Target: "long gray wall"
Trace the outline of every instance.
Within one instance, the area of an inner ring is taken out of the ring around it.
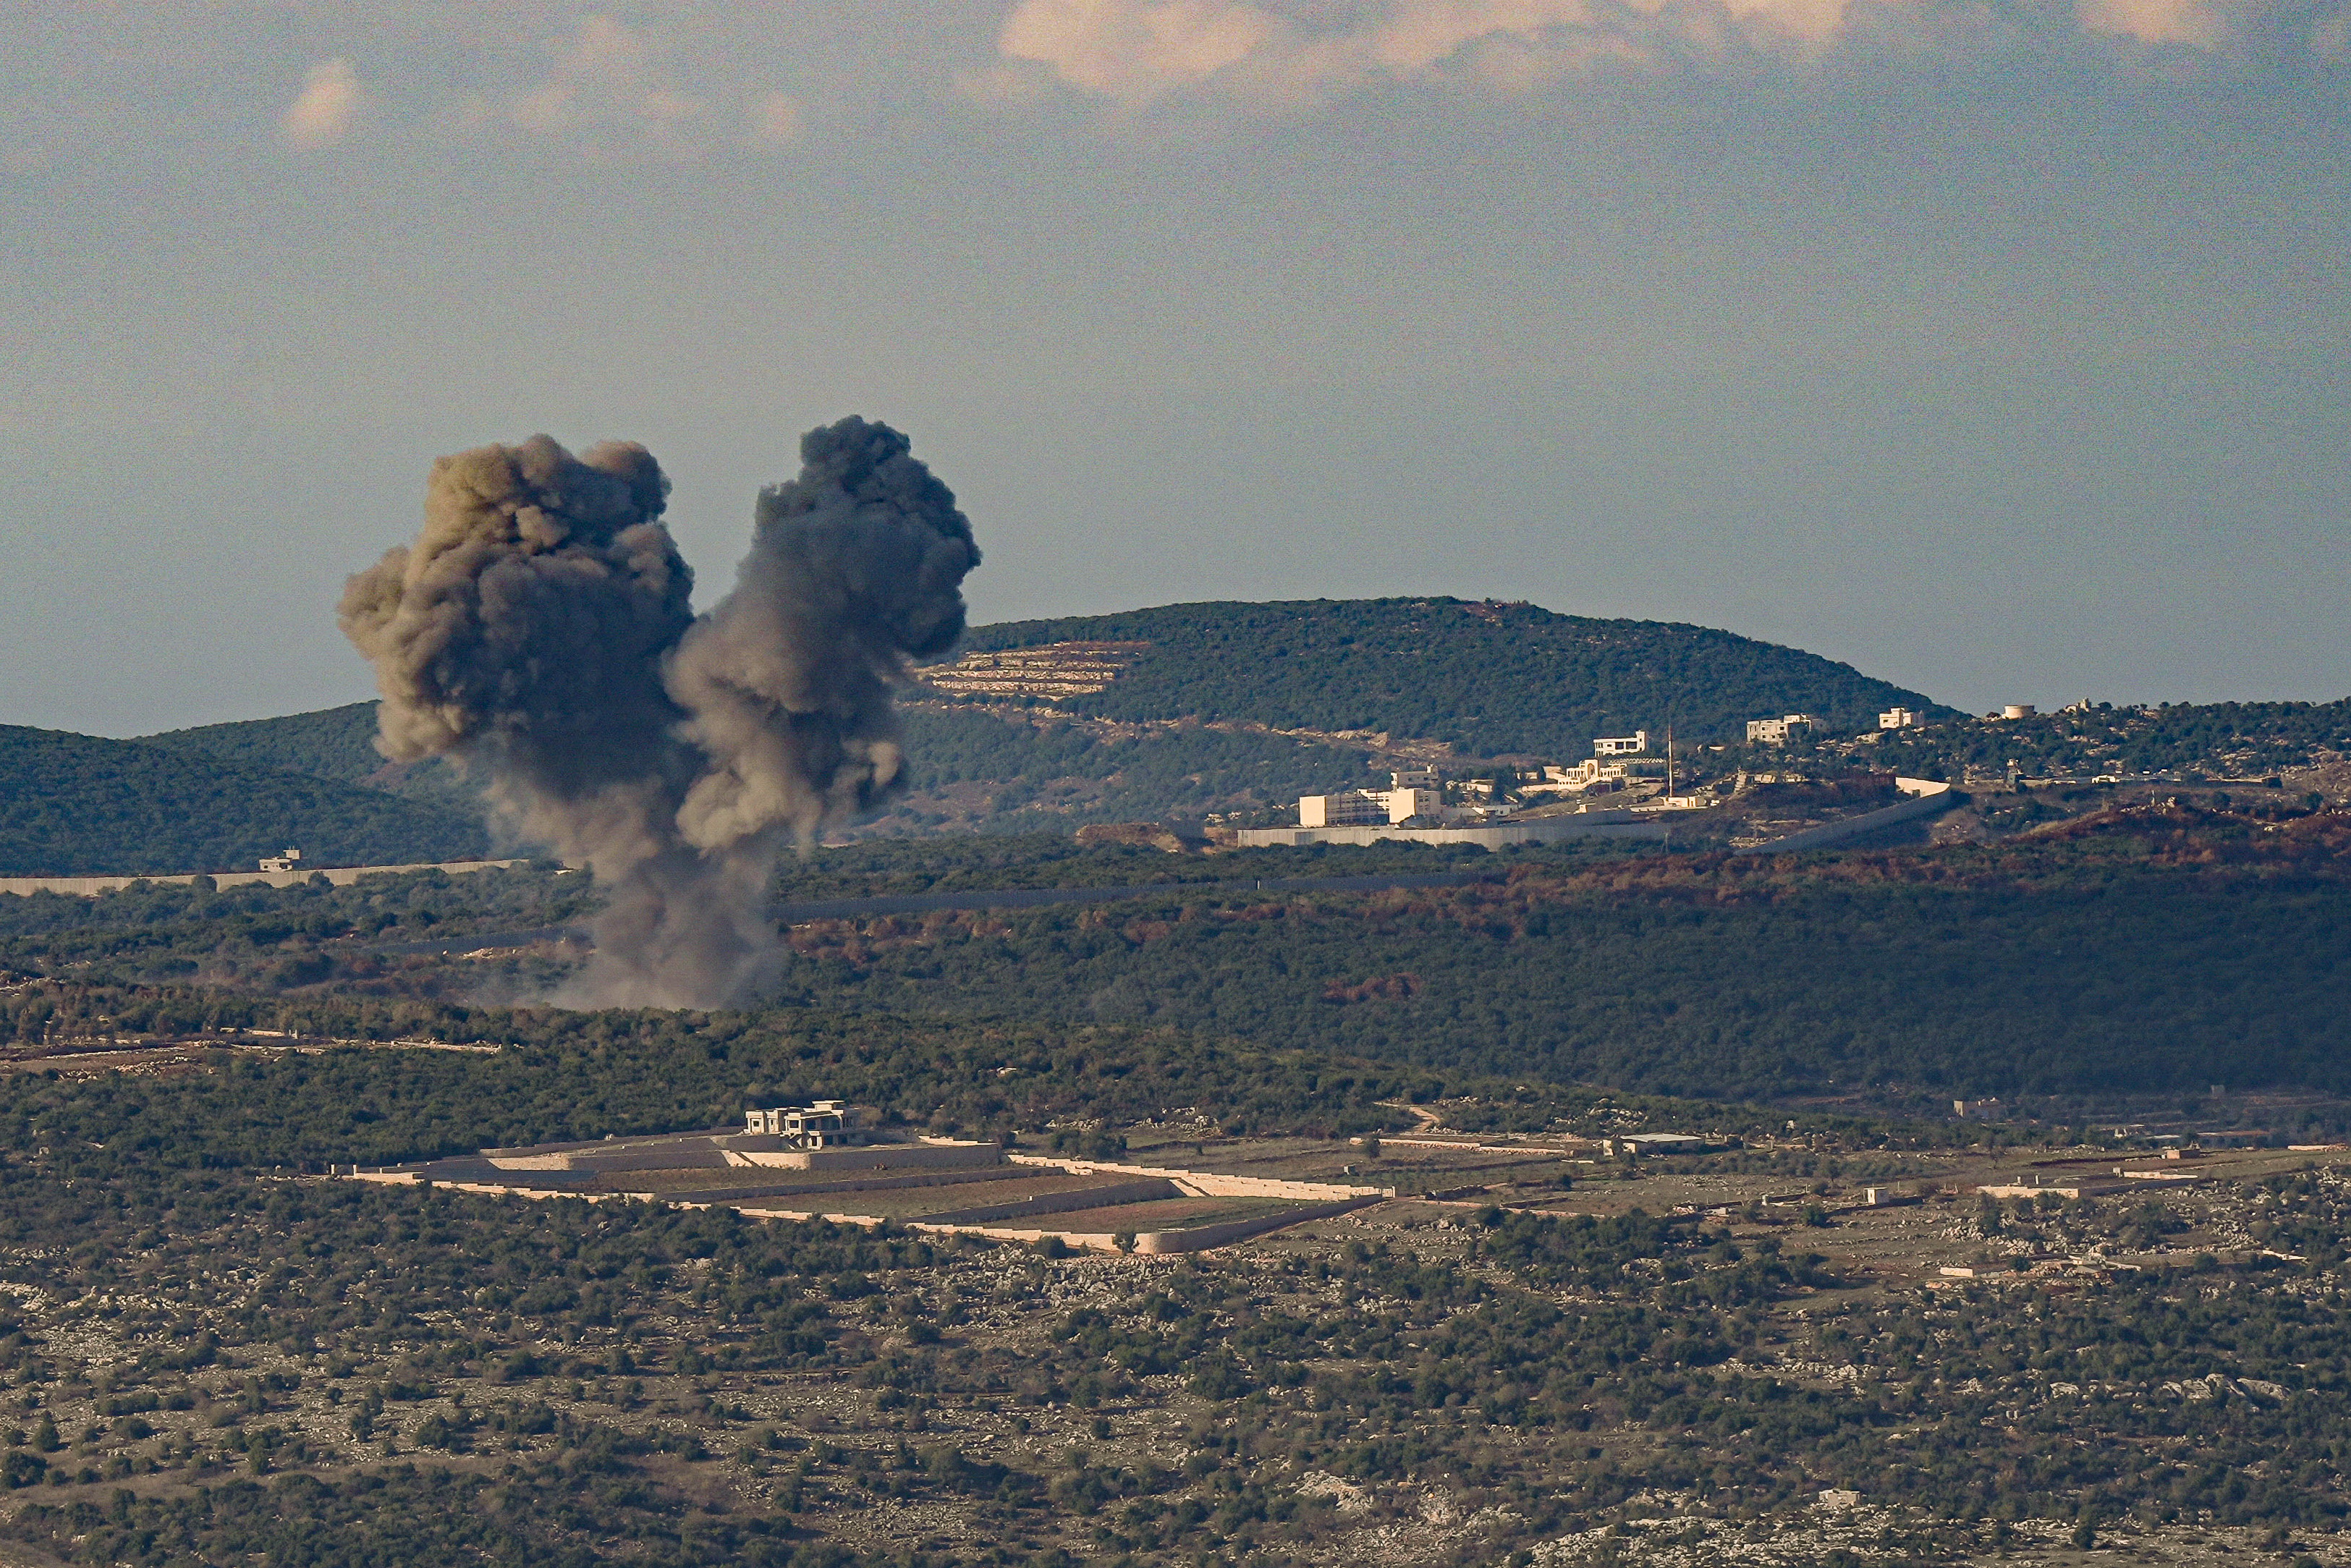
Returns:
[[[362,867],[308,867],[281,873],[195,873],[138,876],[85,876],[0,878],[0,893],[25,895],[44,892],[87,897],[123,890],[140,883],[171,885],[190,885],[201,875],[208,875],[220,889],[259,883],[280,888],[300,884],[315,875],[324,875],[333,885],[348,885],[362,877],[436,870],[455,875],[491,869],[506,869],[530,864],[526,858]]]
[[[1366,844],[1393,841],[1441,844],[1475,844],[1493,851],[1519,843],[1558,841],[1581,838],[1663,840],[1668,835],[1668,824],[1655,814],[1612,810],[1473,827],[1415,829],[1386,826],[1293,827],[1241,830],[1237,837],[1242,847],[1292,846],[1317,843]]]

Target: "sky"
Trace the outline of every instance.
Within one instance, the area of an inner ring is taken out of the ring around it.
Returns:
[[[800,431],[852,413],[895,423],[963,501],[987,558],[966,585],[979,622],[1176,601],[1440,593],[1531,601],[1567,613],[1696,622],[1813,650],[1952,704],[2334,699],[2351,691],[2351,12],[2338,0],[1049,0],[618,5],[9,1],[0,33],[0,722],[121,735],[357,701],[372,686],[332,615],[343,580],[415,532],[431,460],[491,440],[643,441],[674,479],[670,517],[706,605],[733,580],[758,488],[794,473]]]

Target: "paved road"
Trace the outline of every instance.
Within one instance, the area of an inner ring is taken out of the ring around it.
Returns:
[[[1501,879],[1499,872],[1480,869],[1425,873],[1310,878],[1264,878],[1197,883],[1160,883],[1103,887],[973,889],[879,896],[788,902],[776,905],[771,914],[780,925],[815,920],[858,918],[946,910],[982,910],[1065,904],[1101,903],[1196,894],[1232,896],[1254,893],[1348,892],[1458,885]],[[375,950],[389,955],[459,953],[564,939],[590,940],[590,928],[584,925],[546,926],[387,946]]]

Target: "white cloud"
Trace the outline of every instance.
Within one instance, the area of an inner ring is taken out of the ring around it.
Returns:
[[[664,157],[687,157],[696,150],[693,128],[705,115],[705,103],[681,89],[651,37],[607,16],[584,17],[572,36],[550,46],[554,63],[546,81],[493,102],[471,105],[463,118],[473,123],[499,120],[529,134],[573,141],[591,158],[651,154]]]
[[[2076,16],[2085,31],[2115,35],[2153,44],[2182,44],[2199,48],[2213,48],[2226,40],[2229,29],[2212,6],[2200,0],[2076,0]]]
[[[1112,99],[1150,98],[1207,78],[1255,57],[1295,54],[1299,40],[1276,17],[1252,5],[1223,0],[1022,0],[1001,28],[1000,51],[1008,58],[1046,64],[1073,86]]]
[[[1001,26],[996,70],[965,73],[964,90],[972,97],[1010,99],[1027,73],[1044,72],[1065,88],[1132,105],[1203,90],[1260,98],[1312,98],[1374,83],[1452,78],[1514,91],[1608,66],[1743,56],[1819,57],[1846,38],[1853,0],[1017,0]],[[2142,44],[2220,50],[2235,38],[2234,11],[2284,4],[2287,0],[2075,0],[2081,29]],[[1964,37],[1983,9],[1938,0],[1870,0],[1879,31],[1889,18],[1926,37]],[[2334,38],[2313,39],[2322,57]]]
[[[802,128],[802,118],[799,103],[790,95],[778,91],[771,91],[755,99],[747,108],[746,116],[748,136],[755,144],[768,146],[788,146],[799,140]]]
[[[1243,0],[1019,0],[1001,27],[998,51],[1007,61],[1046,68],[1066,85],[1100,97],[1138,103],[1208,85],[1261,98],[1312,96],[1369,83],[1450,77],[1519,90],[1609,61],[1639,61],[1668,43],[1719,51],[1733,41],[1766,48],[1824,45],[1842,28],[1846,0],[1398,0],[1318,5],[1293,17]]]
[[[307,72],[302,89],[280,117],[279,131],[286,142],[298,148],[319,149],[340,143],[354,129],[364,109],[367,96],[350,60],[337,57],[313,67]]]

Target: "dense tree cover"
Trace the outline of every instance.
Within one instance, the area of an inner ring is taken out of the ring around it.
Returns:
[[[263,719],[213,724],[139,737],[143,743],[171,749],[197,752],[234,763],[357,783],[386,768],[386,759],[375,747],[377,702],[370,700],[336,707]]]
[[[47,893],[0,896],[0,966],[26,969],[151,952],[169,952],[183,959],[231,948],[258,951],[296,937],[329,940],[355,936],[447,936],[486,926],[546,924],[580,917],[594,907],[596,896],[590,877],[542,864],[454,874],[436,870],[372,876],[339,887],[317,877],[294,885],[143,883],[92,896]]]
[[[16,727],[0,727],[0,875],[131,874],[253,870],[258,859],[294,845],[320,864],[400,863],[478,857],[487,852],[488,839],[478,823],[429,805],[335,781],[130,742]]]
[[[1669,1093],[1745,1096],[1862,1087],[1946,1096],[2135,1093],[2223,1083],[2345,1086],[2342,975],[2351,819],[2330,813],[2285,821],[2184,809],[2108,813],[2061,830],[1985,846],[1787,857],[1504,855],[1466,862],[1479,882],[1362,894],[1185,886],[1116,903],[801,923],[762,1030],[790,1032],[810,1014],[891,1015],[1020,1031],[1116,1024],[1469,1074],[1519,1074]],[[157,887],[98,900],[0,901],[0,963],[48,979],[0,998],[0,1027],[28,1045],[94,1033],[309,1019],[314,1033],[533,1040],[559,1012],[473,1013],[446,1000],[486,980],[483,967],[402,954],[423,938],[576,920],[593,896],[580,876],[531,872],[226,894]],[[825,851],[787,870],[789,895],[1140,879],[1149,869],[1352,872],[1370,863],[1452,865],[1418,849],[1270,852],[1202,861],[1118,847],[1080,851],[1066,841],[970,840],[931,866],[912,841]]]
[[[1571,863],[1606,852],[1622,855],[1624,845],[1602,843],[1525,847],[1498,854],[1475,846],[1387,842],[1364,845],[1323,844],[1176,855],[1143,844],[1081,845],[1063,834],[1030,832],[923,837],[890,836],[825,847],[785,860],[778,875],[778,898],[787,901],[1004,888],[1120,887],[1155,883],[1210,883],[1245,880],[1464,873],[1500,876],[1514,863]]]
[[[2351,1087],[2351,1029],[2339,1006],[2351,918],[2345,818],[2273,824],[2178,812],[2101,820],[2063,838],[1924,853],[1793,858],[1662,857],[1577,873],[1519,868],[1504,883],[1358,895],[1216,896],[1188,892],[1123,904],[810,924],[792,932],[803,962],[784,977],[812,1005],[934,1016],[1148,1021],[1357,1056],[1686,1093],[1771,1095],[1828,1087],[1907,1087],[1963,1095],[2147,1092],[2219,1082]]]
[[[26,1042],[90,1029],[132,1035],[246,1027],[293,1030],[315,1039],[499,1043],[496,1054],[346,1046],[312,1054],[220,1054],[204,1073],[53,1079],[27,1072],[0,1077],[0,1147],[72,1138],[172,1166],[315,1167],[335,1161],[382,1164],[518,1144],[737,1124],[745,1106],[848,1096],[942,1133],[997,1135],[1073,1117],[1121,1125],[1179,1113],[1208,1117],[1228,1133],[1330,1134],[1411,1125],[1403,1104],[1444,1101],[1458,1124],[1498,1130],[1697,1124],[1754,1132],[1782,1124],[1780,1113],[1654,1099],[1231,1044],[1158,1027],[950,1027],[870,1016],[822,1017],[786,1009],[750,1014],[632,1013],[276,1000],[184,988],[20,987],[0,1019]],[[1906,1138],[1980,1135],[1978,1128],[1911,1129]],[[1806,1126],[1840,1124],[1811,1114]]]
[[[1471,603],[1445,598],[1179,604],[1113,615],[1005,623],[974,629],[965,646],[987,652],[1075,640],[1143,641],[1151,643],[1105,691],[1068,702],[1071,710],[1121,719],[1232,718],[1292,728],[1380,730],[1453,741],[1473,754],[1531,753],[1573,758],[1589,755],[1593,736],[1665,729],[1669,712],[1678,734],[1689,739],[1743,738],[1746,719],[1802,711],[1845,729],[1874,727],[1876,713],[1898,704],[1926,710],[1928,699],[1819,656],[1713,630],[1679,624],[1563,616],[1529,604]]]
[[[413,763],[390,764],[376,747],[377,703],[368,701],[277,717],[209,725],[138,737],[142,743],[229,762],[314,776],[384,790],[470,821],[487,814],[479,783],[446,758],[434,758]]]
[[[2169,705],[2156,709],[2098,707],[2044,715],[2018,721],[1957,721],[1886,734],[1865,754],[1873,765],[1913,776],[1958,777],[1961,768],[1997,774],[2012,762],[2027,776],[2087,777],[2158,772],[2257,779],[2309,764],[2320,752],[2351,752],[2351,698],[2331,703],[2239,703]]]

